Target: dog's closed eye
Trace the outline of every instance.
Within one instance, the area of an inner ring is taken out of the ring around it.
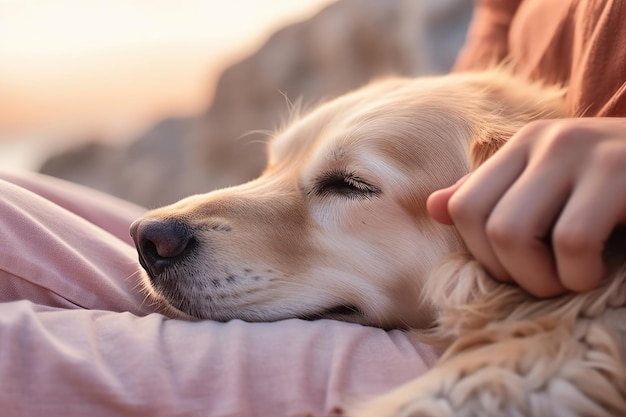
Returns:
[[[318,177],[315,184],[313,191],[316,195],[323,196],[338,196],[351,199],[360,198],[366,198],[382,193],[379,188],[369,183],[362,178],[352,173],[341,171],[330,171]]]

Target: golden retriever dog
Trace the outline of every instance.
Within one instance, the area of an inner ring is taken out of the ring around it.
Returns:
[[[495,70],[427,78],[383,80],[324,104],[292,122],[270,140],[268,167],[258,179],[238,186],[191,197],[150,212],[130,226],[149,290],[158,293],[179,317],[218,320],[272,321],[290,318],[329,318],[389,328],[415,329],[424,340],[440,345],[446,351],[432,371],[386,395],[356,406],[347,413],[354,416],[626,416],[626,366],[624,362],[626,327],[626,274],[616,263],[615,277],[587,294],[570,294],[547,300],[534,299],[515,286],[495,282],[471,259],[453,227],[440,225],[428,216],[425,202],[431,192],[451,184],[498,150],[515,132],[533,120],[564,117],[564,90],[527,83],[504,72]],[[624,260],[617,254],[610,259]]]

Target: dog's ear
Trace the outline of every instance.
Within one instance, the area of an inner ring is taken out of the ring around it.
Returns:
[[[497,134],[484,138],[479,138],[473,141],[470,147],[470,151],[469,155],[470,161],[470,170],[473,171],[490,157],[504,145],[508,141],[509,137],[506,137],[501,134]]]
[[[530,83],[516,77],[498,72],[481,74],[481,78],[476,81],[480,88],[479,98],[481,102],[479,106],[481,113],[473,139],[470,148],[470,166],[473,170],[483,163],[499,149],[520,129],[527,124],[535,120],[566,117],[565,89],[558,87],[547,87],[539,83]]]

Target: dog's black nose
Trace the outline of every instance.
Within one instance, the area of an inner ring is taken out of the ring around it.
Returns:
[[[166,268],[170,266],[177,260],[190,248],[192,240],[192,234],[189,226],[184,223],[177,220],[169,219],[160,220],[140,219],[131,224],[130,233],[138,250],[140,262],[153,277],[163,272]]]

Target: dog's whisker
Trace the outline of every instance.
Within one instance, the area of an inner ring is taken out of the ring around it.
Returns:
[[[148,288],[145,286],[147,285],[141,277],[142,275],[142,271],[137,271],[136,273],[132,274],[129,278],[135,279],[138,278],[132,288],[133,291],[144,292],[148,291]]]
[[[143,308],[147,301],[151,298],[149,294],[149,293],[145,292],[144,296],[141,303],[140,304],[140,309]],[[156,303],[156,302],[153,298],[150,303],[149,305],[148,303],[148,307],[153,307]]]
[[[259,129],[257,130],[253,130],[246,132],[242,134],[236,138],[237,141],[241,141],[245,139],[245,145],[258,144],[267,145],[268,141],[275,135],[275,131],[263,129]],[[264,139],[251,139],[250,136],[260,136]]]
[[[128,281],[134,279],[142,274],[142,270],[138,268],[136,270],[125,278],[124,281]]]

